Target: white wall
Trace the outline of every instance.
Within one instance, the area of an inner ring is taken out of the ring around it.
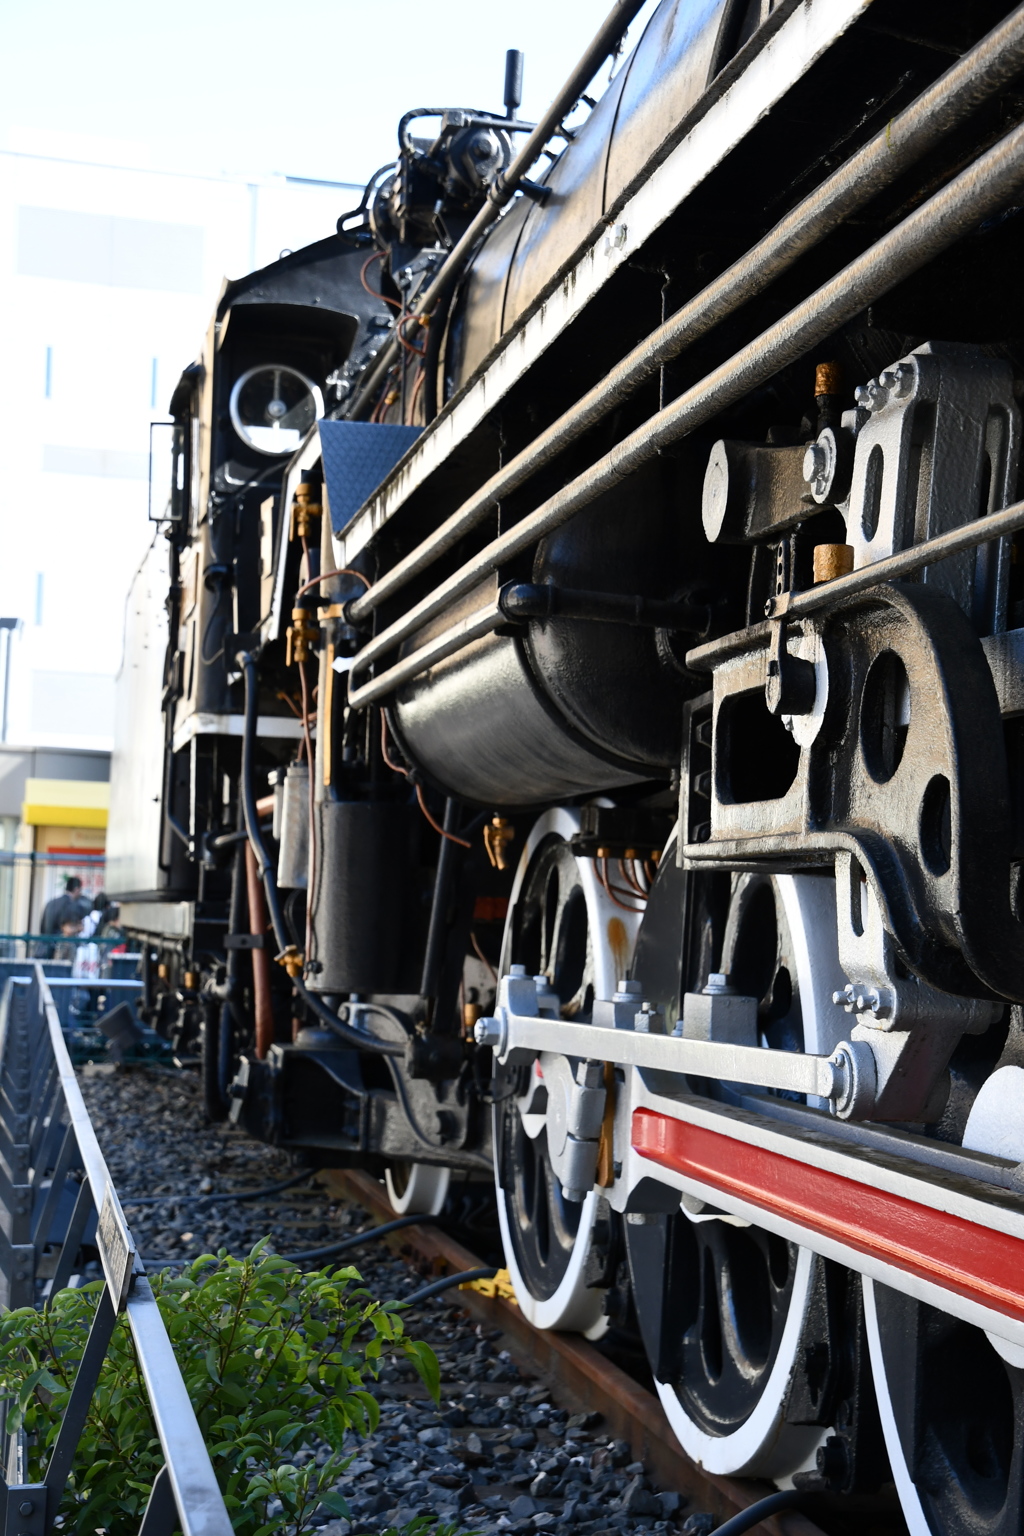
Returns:
[[[339,215],[359,199],[350,188],[268,177],[260,179],[180,175],[0,150],[0,405],[6,472],[0,485],[0,614],[18,616],[25,624],[13,646],[8,741],[110,748],[113,728],[113,679],[120,665],[126,594],[153,531],[146,519],[149,421],[164,418],[179,373],[196,355],[224,277],[237,277],[331,232]]]

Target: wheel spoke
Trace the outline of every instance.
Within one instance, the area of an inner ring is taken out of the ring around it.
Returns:
[[[666,1226],[667,1281],[647,1277],[632,1255],[635,1228],[627,1228],[638,1317],[659,1317],[645,1332],[665,1409],[686,1450],[717,1472],[775,1474],[799,1467],[823,1433],[812,1425],[785,1423],[787,1391],[797,1365],[816,1263],[781,1238],[697,1207],[693,1213],[669,1217]],[[806,1014],[797,978],[812,976],[822,956],[812,953],[801,929],[793,931],[786,913],[823,894],[834,900],[829,882],[790,890],[784,882],[813,877],[737,876],[728,887],[678,871],[667,849],[651,891],[633,967],[651,1001],[661,1005],[667,1019],[680,1017],[683,992],[701,988],[710,969],[727,971],[739,992],[757,998],[761,1039],[777,1048],[804,1049],[807,1028],[812,1036],[808,1049],[818,1049],[816,1004],[825,986],[816,986]],[[724,1084],[702,1090],[736,1103],[741,1092]],[[666,944],[674,935],[678,956],[675,966],[666,962]]]
[[[597,1203],[592,1193],[581,1203],[567,1200],[549,1159],[546,1131],[537,1124],[547,1104],[547,1090],[540,1078],[524,1074],[521,1083],[510,1070],[499,1070],[496,1088],[495,1133],[499,1213],[509,1266],[521,1305],[537,1326],[590,1329],[601,1322],[603,1292],[585,1285],[584,1269]],[[595,992],[595,929],[601,944],[607,924],[592,861],[576,859],[568,840],[580,826],[577,812],[555,811],[544,815],[529,839],[526,869],[514,892],[502,955],[502,970],[519,963],[532,975],[543,974],[558,998],[562,1018],[589,1020]]]

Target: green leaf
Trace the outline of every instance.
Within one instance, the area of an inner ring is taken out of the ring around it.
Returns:
[[[440,1368],[436,1355],[430,1346],[422,1341],[404,1340],[402,1347],[404,1352],[411,1360],[434,1402],[438,1404],[440,1397]]]
[[[439,1373],[432,1351],[407,1339],[393,1301],[374,1299],[353,1267],[302,1275],[297,1267],[267,1252],[264,1240],[242,1261],[223,1254],[192,1264],[184,1275],[154,1274],[153,1287],[238,1536],[270,1536],[285,1524],[305,1533],[309,1514],[319,1502],[334,1513],[348,1513],[347,1502],[331,1488],[353,1457],[342,1448],[347,1430],[370,1433],[379,1423],[379,1407],[372,1390],[381,1362],[398,1356],[413,1362],[437,1401]],[[147,1495],[164,1458],[140,1389],[138,1362],[124,1317],[116,1324],[60,1510],[66,1531],[106,1531],[111,1536],[136,1536]],[[55,1294],[41,1313],[27,1307],[0,1317],[0,1395],[9,1399],[8,1425],[27,1430],[31,1478],[42,1477],[95,1312],[100,1283]],[[326,1463],[298,1468],[281,1459],[315,1435],[333,1448]],[[453,1536],[422,1520],[404,1536]],[[267,1506],[271,1498],[281,1498],[284,1514],[271,1519]]]
[[[341,1494],[335,1491],[328,1490],[320,1493],[318,1501],[334,1513],[349,1519],[351,1512],[349,1504]]]

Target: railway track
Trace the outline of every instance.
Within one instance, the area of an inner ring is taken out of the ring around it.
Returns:
[[[655,1481],[665,1488],[680,1491],[695,1507],[712,1512],[719,1523],[741,1512],[772,1491],[768,1484],[706,1474],[680,1450],[658,1399],[579,1335],[534,1329],[513,1301],[469,1287],[459,1291],[460,1302],[474,1319],[488,1327],[500,1328],[507,1348],[518,1361],[547,1380],[555,1394],[579,1409],[600,1412],[609,1431],[629,1444],[637,1461],[643,1461]],[[435,1225],[413,1225],[381,1239],[392,1250],[435,1275],[458,1273],[481,1266],[481,1260]],[[332,1191],[362,1206],[380,1223],[391,1220],[394,1214],[382,1185],[367,1175],[356,1171],[325,1170],[320,1177]],[[769,1536],[826,1536],[820,1527],[798,1511],[783,1511],[764,1520],[754,1530]]]
[[[366,1214],[378,1226],[395,1218],[383,1185],[360,1171],[322,1170],[316,1177],[324,1196],[311,1189],[290,1189],[238,1207],[204,1205],[201,1190],[228,1184],[244,1195],[275,1184],[289,1173],[269,1147],[252,1147],[245,1135],[225,1126],[200,1130],[202,1109],[189,1081],[141,1070],[89,1079],[85,1085],[90,1110],[113,1167],[132,1187],[123,1199],[144,1260],[153,1266],[168,1254],[175,1225],[182,1227],[188,1253],[206,1251],[225,1240],[236,1253],[268,1231],[280,1253],[356,1236]],[[600,1413],[602,1435],[626,1444],[652,1486],[681,1494],[680,1523],[694,1511],[710,1513],[718,1526],[772,1492],[766,1483],[704,1473],[679,1448],[656,1396],[579,1335],[535,1329],[512,1301],[467,1288],[442,1299],[466,1312],[497,1354],[506,1349],[525,1378],[540,1378],[553,1402],[570,1412]],[[481,1259],[453,1236],[428,1221],[410,1225],[338,1255],[338,1262],[355,1262],[370,1287],[400,1298],[418,1288],[420,1281],[483,1267]],[[752,1528],[764,1536],[848,1536],[864,1527],[849,1525],[838,1505],[821,1516],[823,1526],[797,1510],[781,1511]],[[148,1152],[151,1159],[149,1186],[164,1189],[176,1178],[182,1192],[178,1208],[140,1204],[140,1165]],[[432,1335],[449,1308],[423,1307],[409,1322],[413,1332],[442,1348]],[[458,1399],[466,1386],[459,1370],[444,1375],[445,1399]],[[414,1397],[416,1389],[393,1383],[382,1387],[388,1399]],[[219,1226],[231,1211],[230,1226]]]

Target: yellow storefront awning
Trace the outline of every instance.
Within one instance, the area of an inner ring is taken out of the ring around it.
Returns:
[[[105,782],[27,778],[22,815],[25,824],[93,828],[106,828],[108,823],[109,801],[109,784]]]

